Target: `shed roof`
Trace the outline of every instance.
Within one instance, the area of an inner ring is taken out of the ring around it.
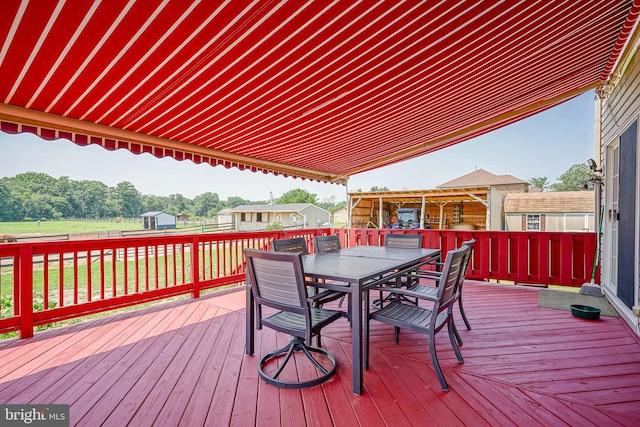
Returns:
[[[513,193],[506,195],[504,203],[504,210],[506,214],[511,213],[585,213],[594,212],[595,202],[594,191],[573,191],[571,192],[548,192],[526,193]]]
[[[140,217],[153,217],[158,216],[162,214],[169,215],[165,213],[160,211],[150,211],[140,215]]]
[[[65,138],[81,145],[96,144],[110,150],[122,149],[176,159],[344,183],[348,176],[441,149],[545,110],[585,92],[606,85],[629,41],[639,17],[640,2],[628,0],[591,0],[559,2],[496,1],[456,2],[420,2],[230,1],[49,1],[3,0],[0,18],[0,129],[8,133],[31,132],[49,140]]]
[[[528,184],[528,182],[511,175],[496,175],[483,169],[478,169],[474,171],[437,186],[437,188],[457,188],[461,187],[484,186],[508,185],[511,184]]]

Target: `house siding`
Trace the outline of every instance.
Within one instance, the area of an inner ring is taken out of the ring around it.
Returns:
[[[599,145],[597,151],[605,176],[601,203],[605,208],[603,222],[604,228],[601,257],[602,269],[601,279],[603,288],[609,299],[638,335],[640,335],[640,319],[634,316],[629,305],[620,299],[618,286],[621,273],[632,278],[632,301],[635,305],[640,304],[640,258],[638,254],[640,247],[640,223],[638,217],[640,206],[639,188],[640,166],[636,152],[635,173],[635,183],[632,176],[625,183],[631,188],[635,188],[635,194],[630,194],[635,213],[632,223],[636,225],[632,237],[627,243],[621,243],[624,247],[615,244],[613,231],[614,221],[612,200],[618,189],[613,178],[614,161],[606,157],[611,153],[610,148],[619,143],[621,135],[637,120],[640,114],[640,54],[636,51],[620,80],[611,94],[603,99],[597,99],[596,109],[599,128]],[[632,262],[624,264],[621,268],[633,269],[621,272],[613,260],[612,253],[631,253],[635,258]],[[639,138],[636,125],[636,145]],[[628,211],[619,215],[632,214]]]
[[[293,204],[291,205],[243,205],[232,209],[232,212],[235,217],[235,229],[239,231],[257,231],[266,229],[271,224],[278,224],[285,228],[314,228],[330,222],[331,215],[330,212],[311,204],[305,206],[301,204]]]

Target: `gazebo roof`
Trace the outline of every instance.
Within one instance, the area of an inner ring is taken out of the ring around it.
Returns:
[[[636,26],[640,4],[625,0],[566,2],[335,2],[235,1],[231,2],[99,1],[36,2],[5,0],[0,18],[0,129],[8,133],[33,132],[46,139],[67,138],[78,144],[98,144],[110,150],[123,148],[130,151],[324,181],[344,183],[349,175],[419,156],[465,140],[529,116],[608,83]]]

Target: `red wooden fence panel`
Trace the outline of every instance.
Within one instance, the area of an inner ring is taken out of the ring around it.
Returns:
[[[476,244],[468,277],[477,280],[494,280],[546,285],[553,284],[577,286],[590,280],[596,245],[596,233],[503,232],[485,231],[354,229],[307,229],[303,230],[216,233],[52,242],[0,244],[0,296],[12,306],[0,316],[0,332],[20,330],[21,337],[32,336],[34,327],[58,321],[189,293],[196,299],[204,290],[243,283],[245,274],[243,251],[247,247],[270,250],[272,240],[293,237],[306,237],[310,253],[314,251],[312,236],[335,233],[340,236],[343,247],[362,245],[383,245],[386,233],[419,233],[423,235],[423,247],[440,248],[442,253],[460,246],[463,241],[475,238]]]

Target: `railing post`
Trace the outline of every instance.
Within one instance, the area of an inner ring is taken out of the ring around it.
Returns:
[[[200,294],[200,286],[199,263],[200,255],[199,257],[200,250],[199,245],[199,241],[198,237],[193,237],[191,244],[191,274],[193,286],[192,295],[193,298],[199,298]]]
[[[20,335],[20,339],[33,337],[34,332],[33,315],[33,272],[32,268],[33,258],[33,247],[29,245],[25,245],[20,248],[19,273],[19,281]]]

